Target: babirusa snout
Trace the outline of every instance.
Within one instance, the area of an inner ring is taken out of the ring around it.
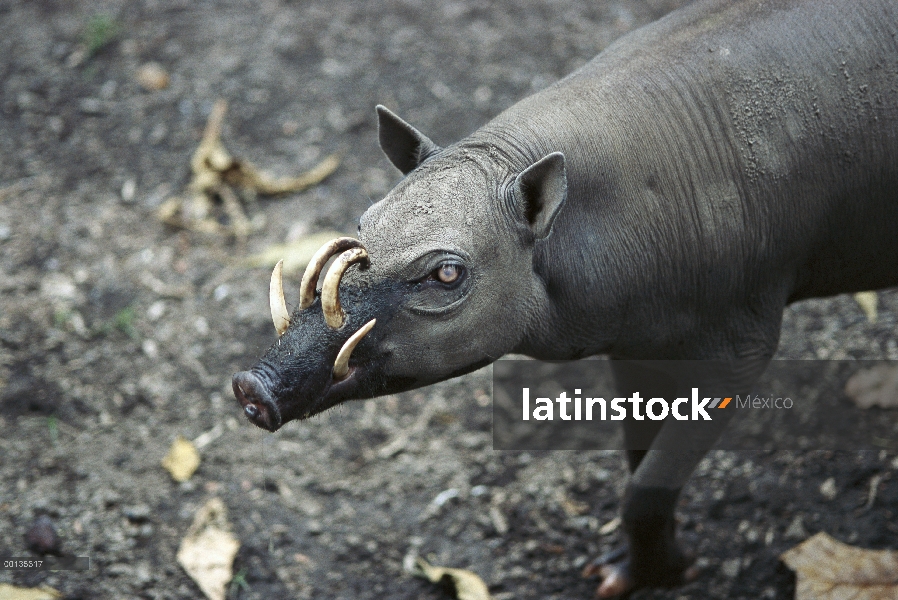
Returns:
[[[300,290],[300,309],[306,309],[314,303],[316,287],[320,273],[324,266],[331,257],[336,254],[352,248],[363,248],[362,244],[359,240],[348,237],[334,238],[322,246],[315,254],[309,263],[302,278]]]
[[[339,329],[345,321],[345,315],[339,300],[339,286],[343,275],[350,265],[357,263],[369,261],[367,251],[362,247],[356,247],[342,253],[331,266],[325,278],[322,288],[322,308],[325,320],[330,328]]]
[[[282,277],[282,273],[283,259],[275,265],[271,278],[269,293],[270,308],[273,322],[279,337],[286,331],[290,324],[290,319],[286,304],[283,288]]]
[[[372,319],[352,335],[344,344],[336,357],[332,373],[335,380],[340,380],[346,377],[349,372],[349,360],[352,353],[357,345],[371,330],[376,323],[376,319]]]

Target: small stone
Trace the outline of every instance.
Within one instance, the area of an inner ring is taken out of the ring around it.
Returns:
[[[119,576],[132,577],[134,570],[130,565],[123,563],[114,563],[105,568],[105,572],[106,574],[118,577]]]
[[[161,300],[158,300],[151,304],[146,313],[149,320],[154,322],[163,316],[166,310],[166,306],[165,302]]]
[[[474,99],[476,103],[480,105],[487,105],[492,98],[492,90],[487,86],[480,86],[475,90],[474,95]]]
[[[787,539],[802,540],[807,538],[809,534],[804,527],[803,520],[801,515],[797,515],[792,521],[784,534],[784,538]]]
[[[123,184],[121,190],[121,196],[123,201],[127,203],[133,202],[135,197],[136,191],[136,181],[132,178],[128,178]]]
[[[136,505],[125,507],[123,511],[127,519],[133,523],[137,523],[139,524],[144,523],[149,520],[151,513],[151,508],[146,504],[140,504]]]
[[[485,495],[489,493],[489,488],[485,485],[478,485],[471,488],[470,495],[473,497],[477,497]]]
[[[200,316],[194,322],[194,326],[199,336],[207,336],[210,332],[210,328],[208,322],[204,317]]]
[[[136,76],[137,81],[142,87],[148,91],[157,91],[169,87],[170,79],[168,72],[158,63],[154,62],[149,62],[142,65],[137,69]]]
[[[102,115],[105,111],[104,103],[100,100],[95,98],[84,98],[79,101],[79,108],[82,113],[89,115]]]
[[[64,132],[65,124],[64,120],[59,115],[54,115],[47,118],[47,126],[55,135],[59,136]]]
[[[720,569],[721,573],[726,577],[730,579],[734,579],[738,576],[741,569],[741,561],[738,557],[737,558],[729,559],[723,562]]]
[[[146,356],[152,359],[157,358],[159,354],[158,345],[153,339],[147,338],[142,342],[141,346],[143,351]]]
[[[51,520],[47,515],[42,515],[35,519],[25,535],[26,544],[29,550],[41,555],[52,554],[59,554],[61,547],[61,541]]]
[[[319,521],[315,520],[308,520],[306,526],[308,534],[313,536],[321,534],[323,531],[323,526]]]
[[[114,97],[118,86],[116,80],[107,80],[103,85],[100,90],[100,95],[102,99],[107,100],[112,100]]]
[[[829,501],[833,500],[836,496],[838,491],[836,487],[835,479],[831,477],[826,480],[820,487],[819,490],[821,494],[825,499]]]

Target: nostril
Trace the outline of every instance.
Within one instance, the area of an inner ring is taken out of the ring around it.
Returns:
[[[250,421],[258,426],[271,431],[277,430],[283,422],[276,402],[272,397],[265,384],[253,373],[249,371],[235,373],[232,379],[232,386],[235,397],[243,409],[244,414]]]

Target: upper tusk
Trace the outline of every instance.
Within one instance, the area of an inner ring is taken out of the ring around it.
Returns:
[[[281,260],[275,266],[271,276],[269,295],[270,308],[273,322],[279,336],[283,334],[288,328],[290,324],[290,317],[287,309],[282,282],[282,272],[283,260]]]
[[[368,258],[367,251],[362,247],[356,247],[342,253],[331,266],[324,280],[322,287],[322,308],[325,320],[330,328],[339,329],[345,321],[345,314],[340,304],[339,297],[339,287],[341,279],[347,268],[356,262],[366,262]]]
[[[352,335],[343,345],[336,357],[332,373],[335,380],[339,380],[345,378],[349,371],[348,362],[353,351],[357,345],[370,331],[376,323],[376,319],[372,319]]]
[[[301,281],[300,294],[300,309],[306,309],[314,302],[317,283],[321,271],[326,263],[333,255],[355,247],[363,247],[359,240],[348,237],[334,238],[322,246],[315,254],[307,266]]]

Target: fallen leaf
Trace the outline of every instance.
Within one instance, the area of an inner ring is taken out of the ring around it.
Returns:
[[[244,262],[247,266],[256,267],[272,267],[280,260],[284,260],[283,273],[294,274],[300,272],[306,267],[317,250],[332,239],[347,235],[336,231],[323,231],[303,236],[296,240],[288,243],[269,246],[257,254],[247,257]]]
[[[52,588],[45,586],[38,588],[26,588],[18,587],[8,584],[0,584],[0,600],[58,600],[63,598],[63,594]]]
[[[876,323],[877,319],[877,296],[876,292],[870,291],[865,292],[859,292],[854,294],[854,298],[866,315],[870,323]]]
[[[782,554],[780,558],[791,569],[797,573],[796,600],[841,600],[848,598],[855,600],[893,600],[898,597],[898,551],[862,549],[841,543],[825,533],[821,532]]]
[[[480,577],[471,571],[460,569],[432,566],[419,557],[415,562],[416,568],[413,575],[427,579],[433,583],[448,584],[453,588],[457,600],[492,600],[487,587]]]
[[[225,600],[226,587],[233,577],[232,565],[240,544],[230,531],[225,504],[218,498],[212,498],[195,513],[193,523],[181,543],[177,555],[177,561],[210,600]]]
[[[188,480],[196,470],[200,463],[200,456],[194,444],[180,436],[173,443],[168,453],[162,461],[162,465],[171,475],[174,480],[178,482],[183,482]]]
[[[883,408],[898,408],[898,366],[892,365],[878,365],[869,369],[859,371],[852,376],[845,385],[845,393],[861,408],[867,409],[873,406],[879,406]]]

